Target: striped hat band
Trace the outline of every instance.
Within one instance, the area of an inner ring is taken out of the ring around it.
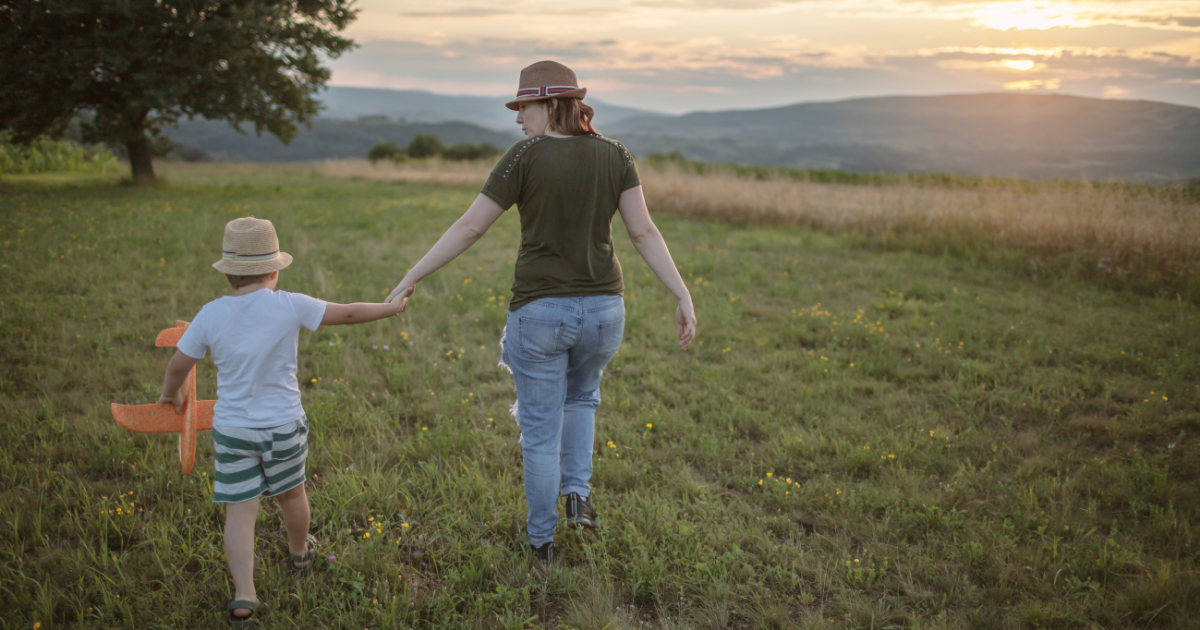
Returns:
[[[280,251],[276,250],[272,252],[263,254],[240,254],[235,251],[222,250],[223,258],[236,262],[259,262],[273,259],[279,256]]]
[[[553,96],[580,89],[576,86],[543,86],[541,87],[535,87],[520,89],[515,97],[519,99],[523,98]]]

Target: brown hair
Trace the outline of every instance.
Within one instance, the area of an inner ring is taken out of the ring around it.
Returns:
[[[241,275],[225,274],[232,288],[236,290],[246,286],[266,281],[274,272],[267,272],[269,273],[254,275]]]
[[[595,113],[594,108],[582,102],[582,98],[556,98],[547,100],[547,114],[550,127],[557,132],[570,136],[591,135],[601,135],[591,123]]]

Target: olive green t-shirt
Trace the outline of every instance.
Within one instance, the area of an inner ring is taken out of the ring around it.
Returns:
[[[498,162],[481,192],[506,209],[516,203],[521,219],[521,243],[516,262],[510,310],[516,310],[528,302],[541,298],[623,294],[622,272],[613,247],[611,224],[622,192],[640,185],[636,168],[628,151],[616,140],[590,135],[559,138],[542,135],[524,140],[512,146]]]

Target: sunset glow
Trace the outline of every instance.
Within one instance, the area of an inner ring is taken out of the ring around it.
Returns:
[[[995,30],[1045,30],[1057,27],[1071,27],[1084,26],[1075,10],[1074,3],[1068,2],[998,2],[985,5],[971,11],[972,22]]]
[[[1006,67],[1017,70],[1026,71],[1035,67],[1035,62],[1028,60],[1004,60],[1000,63]]]
[[[498,96],[512,92],[520,68],[540,59],[556,59],[574,68],[592,97],[614,103],[667,111],[771,106],[803,101],[882,95],[986,92],[1000,90],[1049,91],[1095,97],[1148,99],[1200,106],[1200,0],[937,1],[933,0],[674,0],[670,1],[592,0],[564,4],[545,0],[500,0],[489,4],[471,0],[359,0],[360,16],[348,31],[362,46],[333,63],[333,84],[418,89],[447,93]]]

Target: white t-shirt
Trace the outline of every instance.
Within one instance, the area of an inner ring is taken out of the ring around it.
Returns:
[[[298,334],[300,327],[315,331],[323,319],[327,303],[303,294],[261,289],[241,296],[225,296],[206,304],[191,323],[177,344],[177,349],[199,361],[210,348],[217,368],[217,402],[214,408],[214,425],[263,429],[277,427],[300,419],[304,414],[297,379]]]

